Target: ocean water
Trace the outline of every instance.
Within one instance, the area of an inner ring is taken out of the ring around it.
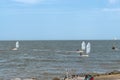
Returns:
[[[13,78],[31,78],[33,77],[38,78],[41,80],[52,80],[53,77],[62,77],[65,75],[66,71],[68,71],[74,74],[75,73],[80,73],[97,72],[101,73],[105,72],[109,72],[115,70],[120,70],[120,41],[118,40],[83,40],[87,43],[90,42],[91,44],[91,51],[89,55],[89,57],[80,57],[80,54],[73,52],[82,47],[81,46],[82,40],[46,40],[41,41],[37,40],[39,41],[19,41],[20,43],[20,47],[17,51],[13,51],[12,48],[14,48],[15,44],[16,41],[0,41],[0,79],[7,80],[9,80]],[[118,49],[117,51],[111,49],[113,45],[116,45]]]

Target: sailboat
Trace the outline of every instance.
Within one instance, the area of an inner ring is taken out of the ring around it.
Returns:
[[[113,47],[112,45],[112,50],[118,51],[119,50],[118,47],[117,48],[115,41],[116,43],[117,38],[116,37],[112,40],[114,40]]]
[[[15,48],[11,49],[14,50],[18,50],[19,46],[19,42],[17,41],[15,45]]]
[[[81,50],[79,50],[76,52],[80,54],[80,56],[84,56],[88,57],[91,49],[91,45],[89,41],[86,46],[86,43],[83,41],[81,45]]]

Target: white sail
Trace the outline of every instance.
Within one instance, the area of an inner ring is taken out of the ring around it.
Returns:
[[[117,40],[117,38],[115,36],[113,40]]]
[[[83,41],[81,45],[81,49],[84,50],[86,49],[86,43]]]
[[[90,53],[91,47],[91,45],[88,41],[86,48],[86,52],[87,54]]]
[[[16,48],[19,48],[19,42],[17,40],[16,44]]]

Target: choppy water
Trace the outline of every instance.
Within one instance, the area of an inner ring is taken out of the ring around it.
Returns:
[[[23,78],[36,77],[41,79],[42,80],[52,80],[53,77],[62,77],[65,73],[67,69],[73,73],[93,72],[106,72],[116,70],[120,70],[120,50],[116,51],[112,50],[112,45],[115,44],[119,49],[120,47],[120,41],[118,40],[113,40],[115,41],[109,40],[96,40],[84,41],[86,42],[90,42],[91,44],[91,52],[89,55],[89,57],[80,57],[79,54],[72,52],[79,48],[80,48],[81,44],[82,41],[77,40],[79,41],[65,40],[67,41],[20,41],[20,47],[18,51],[14,51],[10,50],[15,46],[15,41],[0,41],[0,79],[9,79],[17,77]]]

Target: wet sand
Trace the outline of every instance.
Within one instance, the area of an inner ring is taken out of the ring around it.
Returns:
[[[110,72],[102,74],[97,74],[93,75],[95,80],[120,80],[120,71],[114,71]]]
[[[95,75],[94,80],[120,80],[120,74],[111,74],[109,75],[102,75],[96,76]]]

